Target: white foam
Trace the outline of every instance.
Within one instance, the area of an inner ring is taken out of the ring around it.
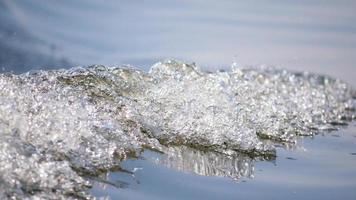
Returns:
[[[355,118],[355,110],[354,91],[345,82],[328,77],[305,73],[294,73],[282,70],[264,69],[243,69],[233,66],[231,71],[211,73],[200,70],[197,66],[170,60],[165,62],[155,64],[148,73],[132,68],[114,68],[99,66],[66,70],[29,72],[21,75],[0,75],[0,190],[1,198],[49,198],[58,197],[73,198],[77,196],[90,197],[86,190],[90,184],[85,176],[94,176],[119,165],[121,160],[129,156],[138,155],[144,147],[164,151],[166,145],[181,145],[233,156],[235,152],[243,152],[250,156],[274,155],[274,146],[266,139],[294,143],[297,135],[310,135],[320,131],[333,129]]]

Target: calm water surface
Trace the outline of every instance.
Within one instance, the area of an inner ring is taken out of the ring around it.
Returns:
[[[103,3],[93,0],[52,1],[40,0],[5,0],[0,2],[0,49],[0,62],[6,71],[25,71],[36,68],[61,68],[75,65],[100,64],[110,65],[129,64],[148,69],[147,68],[157,61],[168,58],[174,58],[197,63],[208,69],[225,68],[235,61],[242,65],[259,65],[263,64],[295,70],[306,70],[338,77],[356,85],[355,73],[356,53],[356,1],[350,0],[333,1],[329,0],[293,1],[284,1],[280,0],[270,1],[263,0],[243,1],[226,0],[222,1],[201,1],[197,0],[189,1],[122,1],[110,0]]]

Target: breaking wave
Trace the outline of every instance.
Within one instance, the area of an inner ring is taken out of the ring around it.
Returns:
[[[186,157],[193,155],[203,162],[209,162],[219,155],[236,156],[236,159],[215,159],[218,163],[207,169],[196,169],[197,174],[213,174],[235,178],[251,175],[250,165],[243,167],[239,155],[244,154],[243,159],[258,157],[272,158],[275,154],[274,143],[295,143],[297,136],[312,135],[322,131],[331,131],[355,119],[355,91],[347,84],[337,79],[308,73],[298,73],[267,68],[245,69],[233,65],[230,71],[206,72],[191,64],[170,60],[155,64],[148,73],[140,70],[128,67],[107,67],[98,65],[53,71],[34,71],[19,75],[7,74],[0,74],[0,199],[65,198],[91,198],[88,192],[91,184],[87,178],[118,167],[123,159],[138,156],[145,148],[160,151],[170,156],[179,155]],[[218,167],[219,163],[235,166],[237,162],[243,170],[232,174],[223,167]],[[206,151],[208,161],[193,149]],[[184,162],[185,157],[164,165]]]

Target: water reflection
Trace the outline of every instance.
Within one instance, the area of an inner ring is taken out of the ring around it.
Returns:
[[[171,174],[171,170],[185,173],[186,174],[193,174],[201,176],[220,177],[228,178],[238,182],[245,178],[249,179],[254,178],[255,170],[255,164],[263,161],[272,163],[272,165],[276,165],[276,157],[263,158],[261,157],[251,157],[244,153],[236,152],[235,151],[229,155],[211,151],[205,151],[183,146],[170,146],[163,149],[164,153],[153,151],[146,149],[140,157],[136,159],[127,160],[121,164],[123,165],[115,171],[102,174],[98,177],[94,177],[90,180],[94,181],[95,188],[100,188],[104,190],[108,189],[108,187],[119,188],[137,188],[141,180],[140,173],[147,173],[151,170],[152,166],[169,169]],[[274,143],[276,148],[291,151],[306,151],[301,144],[301,139],[300,137],[297,143]],[[295,157],[284,157],[289,160],[297,160]],[[157,169],[153,169],[153,173],[157,173]]]
[[[147,159],[153,161],[154,163],[162,165],[169,168],[184,172],[193,173],[198,175],[207,176],[211,176],[228,177],[237,180],[243,177],[252,178],[254,173],[254,164],[255,160],[245,155],[240,153],[236,153],[232,156],[226,155],[219,153],[208,151],[202,151],[183,146],[175,146],[168,148],[164,155],[159,156],[155,157],[147,157]]]
[[[170,146],[164,149],[164,153],[157,153],[146,150],[142,158],[151,162],[157,165],[159,165],[178,171],[193,174],[204,176],[226,177],[237,181],[243,178],[254,178],[255,168],[255,163],[257,162],[266,161],[276,164],[276,157],[272,156],[266,157],[251,157],[244,153],[232,151],[230,155],[220,153],[212,151],[205,151],[183,146]],[[303,140],[301,136],[295,143],[264,141],[274,145],[278,149],[282,149],[290,151],[302,151],[300,152],[308,151],[302,146]],[[295,160],[297,159],[289,156],[290,160]]]
[[[184,146],[172,146],[166,148],[163,153],[147,150],[143,154],[140,158],[125,161],[120,169],[116,171],[102,174],[100,176],[91,178],[95,186],[94,188],[100,188],[105,190],[111,187],[114,188],[134,188],[138,186],[141,178],[140,173],[149,173],[153,165],[154,166],[162,168],[171,171],[172,169],[176,171],[183,172],[188,175],[193,174],[203,176],[225,177],[238,181],[243,178],[254,178],[255,162],[265,160],[261,158],[251,158],[245,154],[236,152],[232,155],[228,155],[210,151],[203,151]],[[152,171],[156,172],[157,168]]]
[[[160,176],[164,176],[164,170],[167,169],[169,176],[174,175],[171,170],[183,172],[189,176],[189,174],[194,174],[204,176],[226,177],[238,181],[243,178],[253,178],[255,169],[254,166],[256,161],[261,159],[254,159],[240,153],[236,153],[232,156],[226,155],[219,153],[208,151],[202,151],[183,146],[173,146],[166,149],[164,154],[147,150],[143,154],[139,159],[129,160],[124,162],[122,168],[115,172],[104,173],[96,177],[90,178],[94,185],[92,192],[95,196],[107,196],[102,192],[118,189],[137,188],[140,184],[142,178],[147,182],[147,178],[140,176],[143,174],[157,173],[157,169],[161,174]],[[112,191],[108,193],[110,197]],[[156,167],[162,168],[158,169]]]
[[[91,192],[96,197],[106,196],[116,199],[120,198],[127,199],[169,199],[173,198],[180,199],[234,199],[238,196],[248,199],[261,199],[261,197],[269,199],[327,199],[331,197],[335,199],[355,199],[355,160],[351,154],[355,152],[355,126],[350,126],[346,130],[342,129],[337,133],[342,137],[334,137],[330,134],[316,135],[316,139],[304,138],[301,144],[285,146],[279,145],[276,159],[271,162],[261,162],[257,159],[253,160],[243,155],[232,157],[212,152],[204,152],[184,147],[173,147],[168,149],[165,154],[149,151],[144,152],[141,159],[129,160],[122,163],[122,167],[132,172],[113,172],[104,177],[110,184],[102,182],[101,186],[95,185]],[[216,178],[216,176],[235,177],[240,177],[237,185],[235,181],[229,181],[225,178]],[[123,187],[114,187],[112,183],[123,183],[127,184]],[[244,181],[254,176],[253,181]],[[195,176],[191,174],[198,174],[204,176]]]

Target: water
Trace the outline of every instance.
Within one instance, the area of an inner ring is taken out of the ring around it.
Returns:
[[[251,168],[254,159],[274,160],[277,155],[276,148],[281,145],[289,149],[298,144],[298,136],[313,136],[321,132],[337,130],[355,119],[355,91],[347,84],[340,80],[308,73],[297,73],[269,68],[253,69],[244,69],[233,64],[231,70],[213,73],[204,71],[195,65],[167,59],[152,66],[148,73],[134,68],[96,66],[72,68],[68,70],[34,71],[19,75],[5,74],[0,75],[0,125],[2,132],[0,162],[2,198],[23,198],[30,197],[51,198],[55,196],[64,198],[75,197],[89,198],[88,188],[92,186],[102,174],[114,169],[123,168],[120,161],[139,156],[143,150],[150,149],[164,153],[168,158],[155,160],[160,164],[184,170],[193,170],[196,174],[228,177],[235,180],[254,173]]]
[[[155,164],[156,160],[151,158],[160,158],[165,156],[150,152],[146,152],[143,159],[125,161],[123,165],[125,169],[133,171],[136,167],[135,177],[125,172],[118,172],[110,173],[106,178],[111,182],[123,181],[127,184],[120,187],[111,186],[107,184],[99,184],[92,189],[92,193],[98,196],[109,196],[113,199],[214,199],[220,198],[225,199],[321,199],[354,199],[356,195],[355,189],[356,181],[355,156],[350,153],[356,151],[355,125],[336,134],[319,135],[314,138],[304,138],[302,145],[293,150],[277,149],[277,160],[269,162],[262,161],[248,161],[249,166],[240,168],[244,175],[236,181],[226,178],[218,177],[212,174],[204,174],[210,177],[200,176],[194,173],[195,168],[183,168],[177,163],[168,167]],[[167,161],[173,163],[181,158],[177,154],[175,158]],[[185,162],[190,163],[201,160],[197,158]],[[205,163],[204,167],[211,169],[211,163]]]
[[[272,65],[293,70],[302,71],[306,70],[321,74],[333,75],[355,85],[354,77],[356,45],[355,33],[356,27],[355,1],[351,0],[330,1],[318,0],[297,2],[277,0],[272,2],[264,0],[244,1],[226,1],[222,2],[210,1],[174,1],[169,3],[158,0],[146,2],[109,0],[104,4],[93,1],[77,0],[73,1],[49,2],[45,0],[32,1],[28,0],[5,0],[0,3],[1,15],[1,45],[7,49],[1,52],[1,60],[7,71],[20,71],[24,72],[34,68],[53,68],[93,64],[116,65],[129,64],[147,69],[156,62],[169,58],[198,63],[206,68],[213,69],[227,68],[233,61],[243,65]]]
[[[107,1],[104,5],[94,1],[0,1],[0,66],[3,73],[0,77],[0,150],[0,198],[71,198],[109,195],[114,199],[121,197],[125,199],[183,199],[251,198],[332,199],[355,199],[355,180],[355,126],[351,121],[354,117],[355,55],[355,5],[353,1],[310,1],[306,2],[278,1],[239,2],[183,1],[167,3],[162,1],[139,2],[131,1]],[[105,66],[70,68],[76,65],[91,65],[97,63]],[[28,71],[37,69],[58,69],[54,71]],[[164,61],[168,58],[175,58],[182,61]],[[129,64],[144,70],[122,66]]]

